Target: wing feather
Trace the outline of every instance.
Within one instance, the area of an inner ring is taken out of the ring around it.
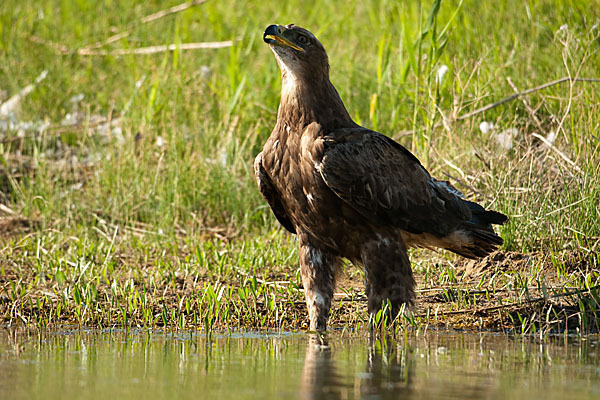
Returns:
[[[287,213],[279,194],[262,164],[262,152],[255,158],[254,168],[259,190],[269,205],[273,213],[282,226],[290,232],[296,235],[296,230]]]
[[[471,213],[465,201],[445,183],[433,179],[413,154],[399,144],[382,134],[361,127],[353,128],[339,129],[324,137],[325,151],[320,170],[323,179],[333,192],[376,225],[393,225],[414,233],[426,232],[439,236],[444,236],[450,233],[463,222],[471,219]]]

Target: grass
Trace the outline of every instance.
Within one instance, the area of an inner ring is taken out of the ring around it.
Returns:
[[[333,80],[355,121],[393,137],[415,153],[435,176],[450,180],[469,197],[510,216],[510,222],[499,230],[505,241],[502,252],[474,265],[450,255],[418,251],[411,253],[419,283],[419,309],[403,323],[421,330],[436,325],[533,333],[577,329],[581,334],[597,330],[600,178],[599,169],[600,83],[566,81],[465,118],[468,113],[521,91],[561,78],[599,78],[600,7],[556,0],[486,4],[470,0],[405,4],[392,1],[338,2],[323,0],[310,5],[294,1],[270,5],[212,0],[143,24],[143,17],[179,2],[5,1],[0,6],[0,103],[19,92],[47,70],[47,76],[9,113],[0,119],[0,322],[47,327],[70,323],[88,326],[302,329],[306,323],[294,238],[279,228],[253,182],[252,163],[275,123],[280,84],[278,66],[260,36],[267,24],[295,22],[314,31],[329,51]],[[360,271],[348,267],[331,320],[334,326],[352,328],[367,325]],[[195,42],[217,42],[233,40],[232,47],[138,55],[87,56],[77,51],[99,42],[106,51]],[[483,121],[495,124],[491,133],[478,129]],[[497,143],[500,136],[510,137],[510,149]],[[442,80],[437,77],[442,65],[449,67]],[[106,39],[120,33],[117,40],[106,44]]]

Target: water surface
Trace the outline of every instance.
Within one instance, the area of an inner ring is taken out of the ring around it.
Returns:
[[[565,344],[564,339],[549,340],[543,343],[489,334],[450,333],[446,332],[397,339],[372,339],[367,333],[350,335],[330,334],[324,339],[303,333],[285,334],[238,334],[207,337],[198,333],[184,333],[62,332],[38,336],[0,330],[0,399],[53,398],[118,399],[236,399],[259,398],[310,399],[314,398],[417,399],[517,398],[540,399],[600,399],[600,356],[597,338]]]

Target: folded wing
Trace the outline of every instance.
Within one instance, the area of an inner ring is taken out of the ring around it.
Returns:
[[[381,134],[364,128],[359,127],[336,130],[324,138],[325,152],[320,171],[324,180],[333,192],[374,224],[380,226],[394,226],[413,233],[428,233],[441,237],[451,234],[462,223],[471,219],[472,213],[466,202],[460,197],[460,193],[446,183],[433,179],[412,153],[391,139]]]

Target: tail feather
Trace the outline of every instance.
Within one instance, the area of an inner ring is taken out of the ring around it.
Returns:
[[[472,219],[461,224],[457,230],[464,234],[458,236],[463,239],[454,243],[447,249],[453,252],[468,258],[478,258],[483,257],[494,251],[504,243],[503,239],[495,233],[492,225],[498,225],[503,224],[508,220],[507,216],[499,212],[490,210],[486,210],[478,204],[468,201],[466,202],[472,213]]]

